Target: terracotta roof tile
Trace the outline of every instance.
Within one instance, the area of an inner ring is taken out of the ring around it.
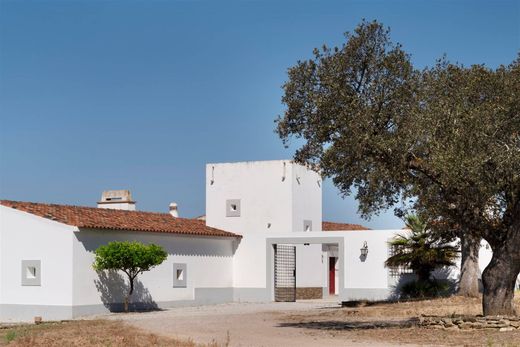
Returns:
[[[325,231],[333,231],[352,230],[370,230],[370,229],[358,224],[339,223],[322,221],[322,230]]]
[[[56,221],[62,223],[83,228],[88,228],[118,230],[124,230],[148,232],[157,232],[203,236],[222,237],[241,237],[240,235],[206,226],[205,221],[193,219],[179,218],[174,218],[168,213],[161,213],[134,211],[119,210],[76,206],[14,201],[6,200],[0,200],[0,205],[12,208]]]

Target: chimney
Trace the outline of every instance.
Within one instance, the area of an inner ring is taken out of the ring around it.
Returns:
[[[110,190],[108,191],[103,191],[101,199],[97,204],[97,208],[115,209],[124,210],[129,210],[133,211],[136,210],[136,202],[132,200],[131,194],[129,190]]]
[[[169,213],[173,216],[171,217],[177,218],[179,217],[178,208],[178,207],[177,203],[173,202],[169,204]]]

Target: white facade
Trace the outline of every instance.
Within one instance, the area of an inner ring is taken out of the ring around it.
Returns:
[[[321,178],[319,174],[291,161],[263,161],[219,164],[207,164],[206,169],[206,225],[237,234],[243,237],[222,237],[134,231],[80,228],[12,208],[0,205],[0,321],[32,320],[36,316],[41,316],[44,320],[67,319],[121,308],[126,285],[124,277],[116,273],[98,273],[93,270],[94,250],[101,245],[117,240],[133,240],[161,245],[169,255],[164,263],[139,276],[134,295],[131,300],[136,308],[168,307],[238,301],[262,302],[274,300],[274,247],[278,244],[296,245],[296,293],[304,297],[311,295],[321,297],[336,293],[338,301],[366,300],[383,300],[393,297],[399,279],[391,276],[384,263],[389,254],[387,242],[402,230],[322,231]],[[488,264],[492,251],[484,245],[480,254],[481,268]],[[185,285],[179,286],[174,277],[177,268],[185,269]],[[458,278],[458,270],[453,268],[447,277]],[[366,244],[369,253],[363,257],[360,250]],[[333,275],[334,290],[328,290]],[[35,277],[29,270],[39,272]],[[332,257],[333,268],[328,267]]]
[[[69,319],[84,315],[106,312],[110,309],[120,309],[127,286],[121,273],[100,275],[93,269],[94,249],[111,241],[131,240],[162,245],[169,256],[162,264],[139,276],[131,300],[137,308],[169,307],[181,305],[207,304],[233,301],[233,255],[236,242],[234,238],[197,237],[145,232],[80,229],[0,205],[0,321],[28,321],[39,315],[45,320]],[[25,260],[40,260],[41,283],[37,285],[23,285],[24,269],[21,264]],[[173,287],[173,264],[186,264],[186,287]]]
[[[283,161],[267,161],[212,164],[206,164],[206,222],[209,226],[244,235],[234,257],[234,283],[236,295],[239,299],[250,298],[254,294],[265,298],[265,262],[260,264],[252,254],[266,251],[259,246],[268,235],[290,232],[302,232],[307,228],[309,232],[321,232],[322,214],[322,203],[321,176],[317,173],[293,162]],[[296,251],[297,262],[296,279],[298,288],[323,288],[323,278],[321,269],[322,259],[321,245],[298,245]],[[229,216],[226,203],[231,200],[240,203],[239,215]],[[316,271],[308,271],[308,269],[319,269]]]
[[[73,285],[72,274],[72,250],[73,227],[9,208],[0,205],[0,320],[18,320],[36,316],[44,316],[48,319],[59,319],[70,316],[72,301],[72,289]],[[41,260],[41,285],[21,286],[22,273],[22,260]],[[49,310],[49,306],[55,309]]]

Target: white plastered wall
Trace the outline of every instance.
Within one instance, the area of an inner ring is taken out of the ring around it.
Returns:
[[[29,320],[38,315],[45,319],[68,318],[54,316],[59,311],[63,314],[72,304],[72,247],[73,227],[0,205],[0,305],[0,317],[4,320]],[[22,260],[41,260],[41,286],[22,286],[21,282],[22,272],[21,264]]]
[[[320,232],[322,228],[322,188],[321,190],[322,179],[319,174],[300,165],[294,165],[292,168],[292,219],[293,231],[297,232],[304,231],[304,221],[312,221],[312,232]],[[322,248],[320,244],[296,245],[296,283],[297,287],[327,287],[323,275],[325,271],[323,265],[326,259],[322,255]]]
[[[265,247],[259,245],[265,244],[265,235],[303,231],[304,220],[312,221],[312,231],[321,231],[322,211],[321,177],[317,173],[288,160],[206,164],[206,222],[209,226],[244,235],[238,246],[234,259],[234,285],[238,288],[265,288],[265,261],[260,262],[257,254],[265,259]],[[297,245],[297,287],[323,287],[322,270],[322,254],[320,245],[307,246]],[[240,199],[241,208],[240,217],[226,217],[226,201],[230,199]]]
[[[234,239],[228,238],[220,238],[181,236],[167,233],[160,233],[96,230],[83,229],[74,235],[74,290],[73,301],[74,305],[102,305],[107,298],[102,295],[103,282],[91,266],[94,260],[94,250],[98,247],[111,241],[138,241],[146,244],[153,243],[161,246],[168,252],[168,258],[160,265],[138,276],[139,285],[133,300],[144,299],[158,303],[177,301],[196,300],[195,293],[196,289],[207,288],[228,288],[232,297],[233,275],[233,247]],[[173,263],[185,263],[187,267],[187,288],[173,288]],[[113,288],[114,282],[110,282],[112,287],[111,293],[115,293],[114,297],[108,299],[114,302],[121,302],[122,296],[117,294],[117,287]]]
[[[361,231],[335,232],[330,232],[341,234],[345,237],[344,258],[345,256],[345,271],[344,284],[345,288],[356,289],[388,289],[389,285],[388,276],[388,269],[383,265],[388,257],[388,242],[399,230],[363,230]],[[361,249],[366,240],[368,248],[368,254],[365,258],[361,257]]]

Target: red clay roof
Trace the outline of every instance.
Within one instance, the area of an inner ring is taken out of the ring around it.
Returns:
[[[351,230],[370,230],[370,229],[358,224],[339,223],[322,221],[322,230],[325,231],[332,231]]]
[[[65,205],[0,200],[0,205],[12,208],[56,221],[62,223],[83,228],[87,228],[152,232],[159,232],[202,236],[223,237],[241,237],[240,235],[206,226],[205,222],[200,220],[181,218],[174,218],[168,213],[161,213],[121,210]]]

